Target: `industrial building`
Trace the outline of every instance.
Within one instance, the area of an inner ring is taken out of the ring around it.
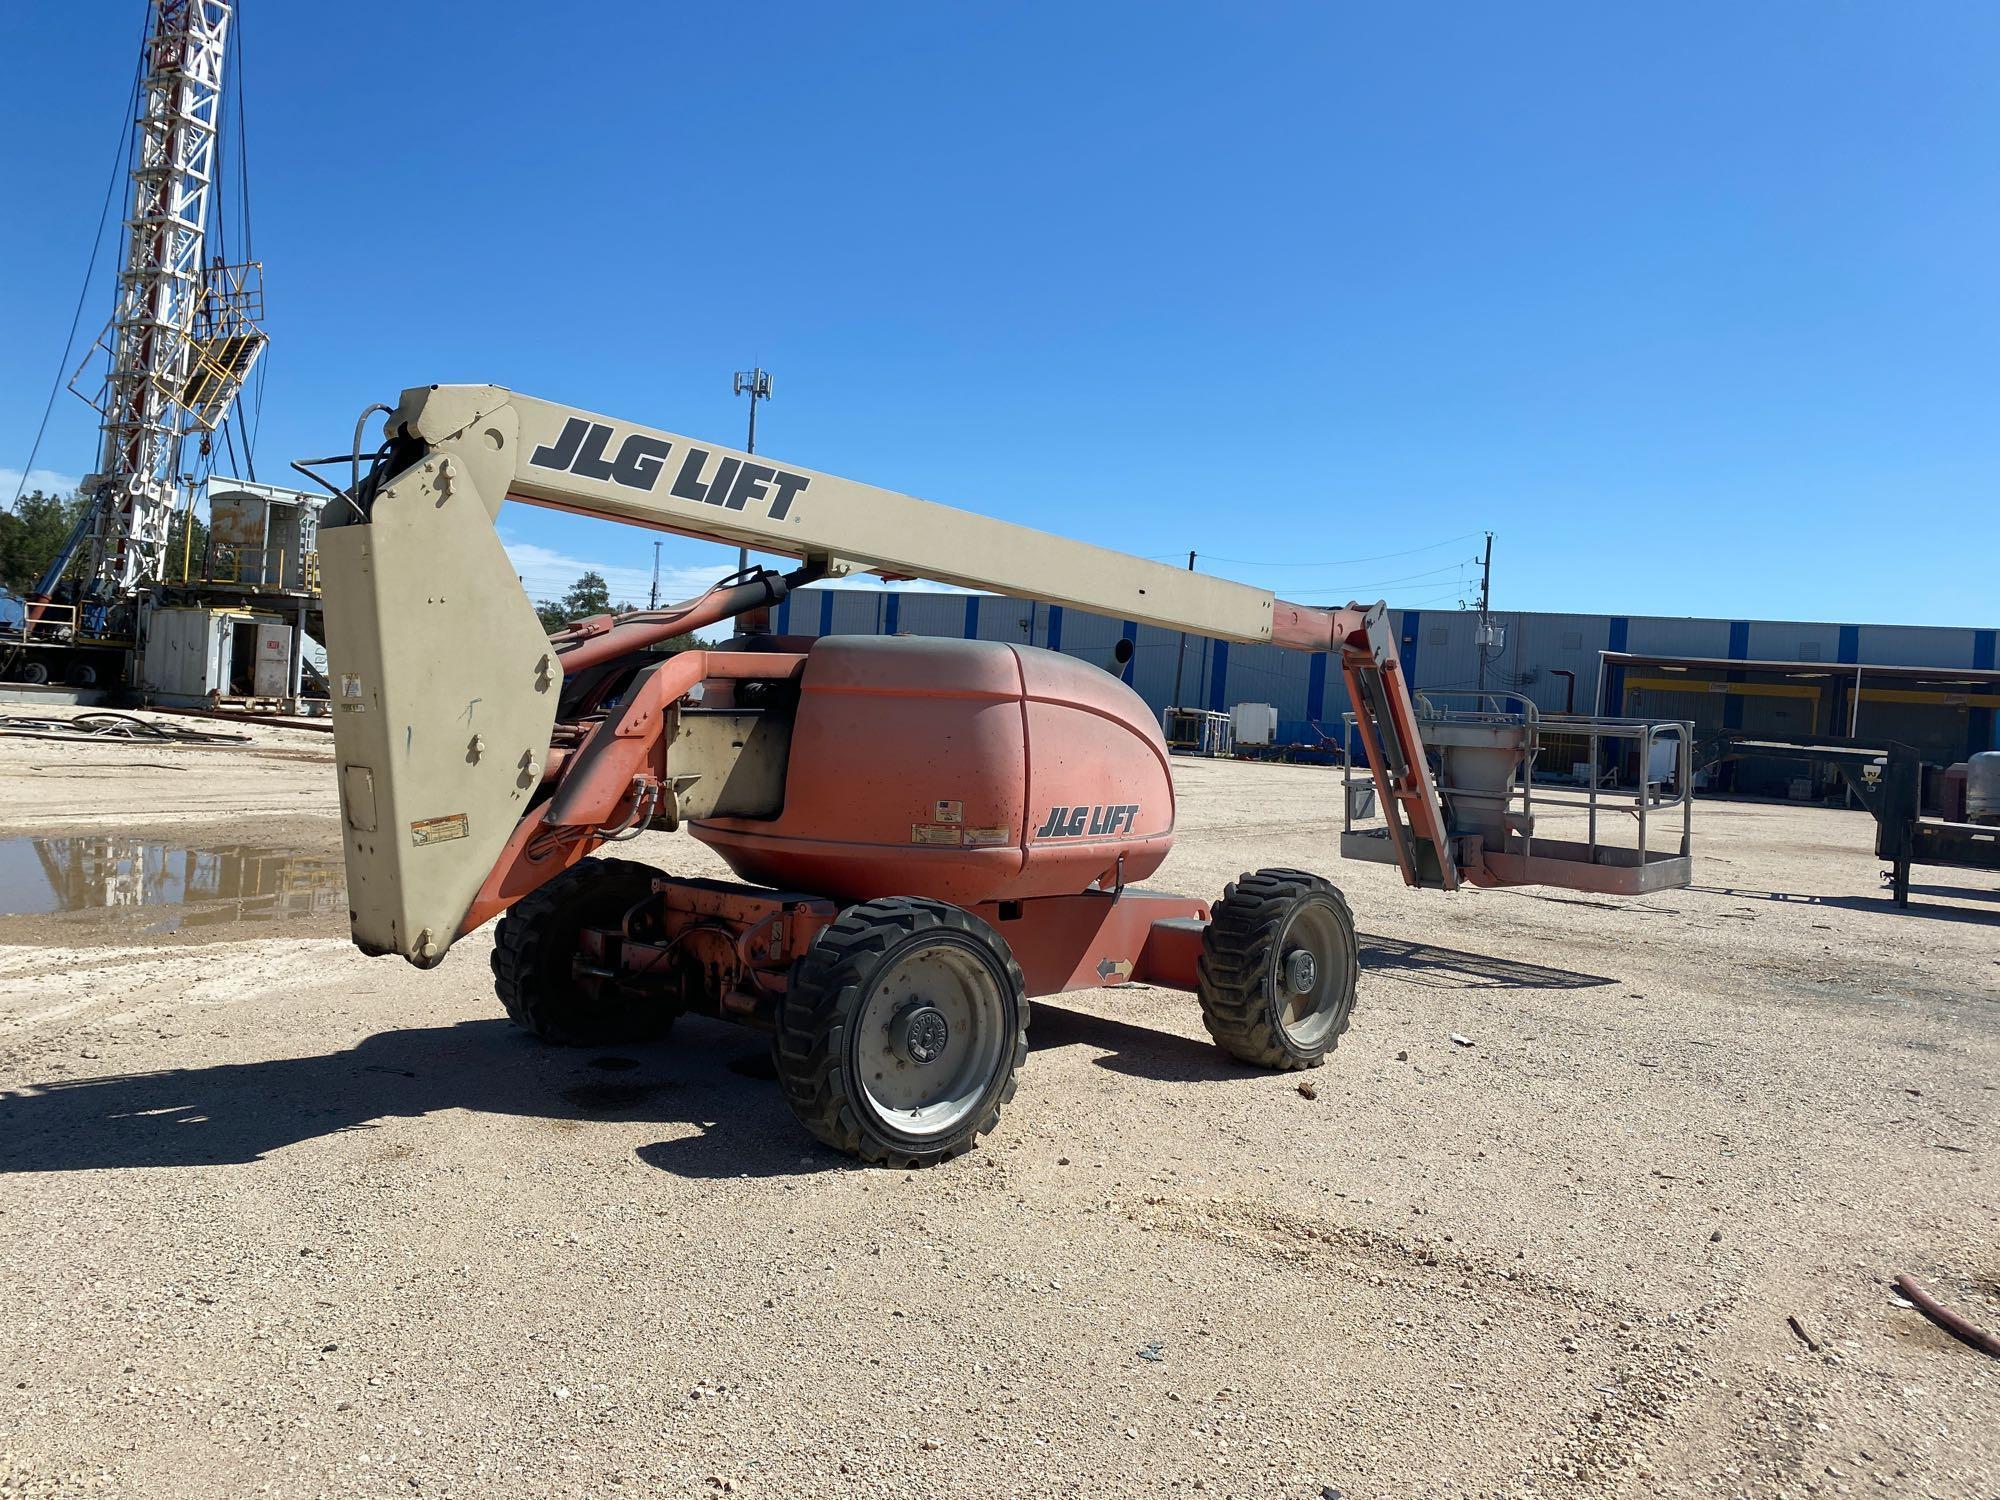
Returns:
[[[1940,768],[2000,745],[1997,629],[1494,611],[1497,641],[1481,649],[1472,611],[1395,611],[1401,653],[1416,689],[1432,694],[1518,694],[1544,713],[1571,711],[1692,720],[1700,738],[1728,729],[1777,735],[1818,734],[1901,740]],[[1158,712],[1172,703],[1226,712],[1243,703],[1269,703],[1277,710],[1279,743],[1306,746],[1337,738],[1346,700],[1338,669],[1324,655],[1214,641],[1064,608],[988,595],[890,589],[803,589],[779,607],[773,625],[788,634],[902,634],[1018,641],[1054,649],[1118,672]],[[1802,778],[1816,791],[1833,787],[1837,777],[1776,757],[1738,761],[1720,773],[1731,790],[1774,795],[1794,795]],[[1120,640],[1133,647],[1121,666]]]

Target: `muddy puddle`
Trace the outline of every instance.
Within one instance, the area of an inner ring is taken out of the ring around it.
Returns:
[[[105,834],[0,838],[0,917],[57,916],[79,912],[136,921],[148,932],[172,932],[194,927],[245,922],[282,922],[345,914],[344,879],[340,855],[305,853],[255,845],[190,846],[169,841]]]

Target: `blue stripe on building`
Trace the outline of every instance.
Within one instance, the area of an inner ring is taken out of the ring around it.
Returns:
[[[1855,625],[1841,625],[1839,629],[1837,655],[1838,663],[1855,664],[1859,662],[1859,627]]]
[[[1228,642],[1219,640],[1214,643],[1212,675],[1210,680],[1209,707],[1211,711],[1224,712],[1228,709],[1226,685],[1228,654]]]
[[[1123,666],[1120,676],[1122,681],[1129,686],[1132,682],[1136,659],[1138,627],[1135,621],[1127,620],[1122,623],[1122,638],[1131,648],[1131,652]]]
[[[883,634],[892,636],[898,633],[900,605],[900,593],[890,592],[885,595]]]
[[[788,632],[791,597],[788,593],[779,603],[776,619],[776,634],[783,636]]]
[[[1728,655],[1731,660],[1746,660],[1748,655],[1749,621],[1732,621],[1729,626]],[[1724,729],[1736,730],[1742,727],[1744,716],[1744,696],[1731,693],[1724,697],[1722,720]],[[1737,683],[1744,681],[1744,674],[1733,670],[1725,675],[1728,682]]]
[[[1414,691],[1419,682],[1418,673],[1419,648],[1421,637],[1421,610],[1403,610],[1399,653],[1401,660],[1406,684]]]
[[[1596,711],[1613,716],[1620,716],[1624,713],[1625,671],[1623,664],[1606,664],[1603,675],[1603,700]],[[1606,650],[1617,653],[1627,652],[1630,622],[1628,617],[1612,617],[1609,622]]]
[[[1049,610],[1046,637],[1046,648],[1052,651],[1060,651],[1060,647],[1063,616],[1063,607],[1058,605],[1050,605]]]
[[[832,634],[833,596],[831,591],[821,593],[821,609],[819,633],[823,636]]]
[[[2000,749],[2000,718],[1992,707],[1981,706],[1972,708],[1969,713],[1968,755],[1988,749]],[[1975,631],[1973,641],[1973,664],[1976,669],[1989,670],[1994,669],[1996,658],[1996,638],[2000,638],[2000,632],[1989,629]]]
[[[967,596],[965,604],[965,616],[963,634],[965,639],[970,640],[977,639],[979,634],[980,596],[975,594]]]
[[[1327,669],[1327,653],[1319,652],[1312,655],[1309,662],[1306,707],[1306,716],[1309,722],[1318,723],[1324,718],[1324,704]]]

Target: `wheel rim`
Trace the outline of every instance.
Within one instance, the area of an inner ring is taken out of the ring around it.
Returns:
[[[1007,1029],[1003,988],[990,963],[975,949],[951,940],[932,940],[889,959],[875,977],[857,1020],[853,1056],[864,1100],[879,1119],[898,1134],[926,1140],[953,1132],[980,1108],[1005,1055]]]
[[[1346,1003],[1349,977],[1353,969],[1352,939],[1329,902],[1311,900],[1301,902],[1288,918],[1273,948],[1277,955],[1272,974],[1278,1022],[1291,1044],[1308,1050],[1325,1042]]]

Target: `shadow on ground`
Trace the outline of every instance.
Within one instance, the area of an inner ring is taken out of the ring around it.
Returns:
[[[649,1165],[692,1178],[788,1175],[847,1164],[804,1134],[782,1101],[762,1036],[688,1017],[663,1044],[614,1051],[544,1047],[501,1019],[381,1032],[333,1054],[77,1079],[53,1078],[0,1092],[0,1173],[243,1164],[302,1142],[447,1109],[522,1116],[558,1124],[615,1118],[692,1125],[697,1131],[639,1148]],[[1030,1035],[1036,1051],[1081,1044],[1103,1049],[1099,1067],[1165,1083],[1241,1078],[1257,1071],[1219,1052],[1206,1038],[1097,1016],[1048,1002],[1035,1003]],[[1614,983],[1604,977],[1423,944],[1363,936],[1363,976],[1377,975],[1436,987],[1567,989]],[[1192,995],[1159,989],[1161,1006],[1196,1006]]]
[[[535,1042],[501,1019],[381,1032],[334,1054],[81,1079],[54,1078],[0,1093],[0,1172],[17,1173],[136,1167],[197,1167],[247,1163],[301,1142],[452,1108],[531,1117],[558,1123],[621,1118],[694,1125],[698,1133],[644,1147],[638,1154],[650,1164],[692,1178],[793,1174],[843,1163],[803,1134],[773,1084],[755,1075],[768,1072],[763,1038],[698,1020],[683,1020],[665,1043],[613,1051],[553,1048]]]
[[[1095,1064],[1126,1075],[1167,1082],[1187,1082],[1249,1077],[1263,1071],[1227,1056],[1207,1039],[1101,1017],[1045,1000],[1035,1002],[1030,1032],[1031,1046],[1037,1051],[1082,1044],[1106,1050]],[[1570,990],[1618,983],[1607,977],[1416,942],[1389,939],[1360,934],[1361,1004],[1365,1006],[1370,975],[1432,988]],[[1194,996],[1171,990],[1152,989],[1162,1007],[1185,1005],[1190,1018],[1196,1015]]]
[[[1434,988],[1571,990],[1619,983],[1609,977],[1416,942],[1389,939],[1365,934],[1360,936],[1360,965],[1364,975],[1373,973]]]
[[[1772,890],[1715,886],[1689,886],[1689,891],[1784,904],[1805,905],[1989,925],[2000,924],[2000,913],[1960,906],[1934,904],[1916,898],[1926,895],[1981,901],[2000,901],[2000,892],[1927,884],[1910,886],[1911,900],[1907,906],[1898,907],[1889,893],[1878,896],[1830,896]]]
[[[1093,1060],[1098,1067],[1130,1076],[1166,1082],[1190,1082],[1252,1077],[1261,1071],[1220,1052],[1205,1035],[1193,1037],[1073,1010],[1050,1001],[1035,1001],[1030,1028],[1031,1049],[1036,1052],[1077,1045],[1104,1049],[1105,1055]],[[1151,990],[1162,1007],[1185,1006],[1190,1018],[1198,1015],[1194,997],[1182,991]]]

